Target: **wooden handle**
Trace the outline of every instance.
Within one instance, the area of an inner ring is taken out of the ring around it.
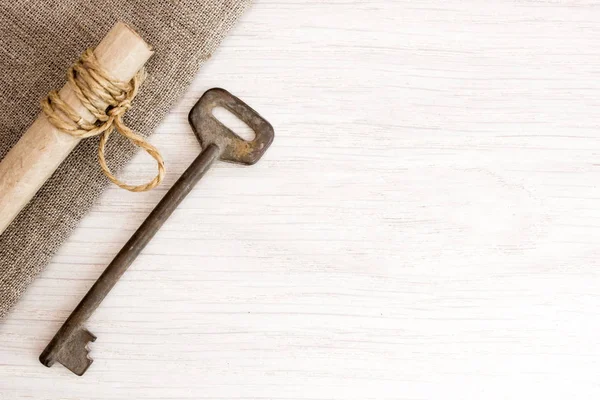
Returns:
[[[0,163],[0,235],[42,186],[80,141],[80,139],[60,131],[50,124],[42,112],[37,119]],[[123,23],[117,23],[93,51],[100,65],[104,68],[116,79],[126,82],[132,79],[153,53],[149,45],[134,31]],[[86,120],[94,123],[95,119],[77,98],[68,82],[59,92],[59,96]]]

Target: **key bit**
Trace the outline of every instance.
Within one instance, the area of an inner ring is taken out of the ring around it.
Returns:
[[[84,327],[85,323],[139,254],[176,208],[217,159],[230,162],[249,165],[256,163],[266,151],[273,141],[274,133],[272,126],[255,111],[239,99],[223,89],[215,88],[207,91],[191,110],[188,119],[203,149],[199,155],[171,188],[112,261],[91,288],[55,335],[39,357],[41,363],[50,368],[57,361],[76,374],[82,376],[93,362],[89,355],[88,343],[97,340],[95,336]],[[254,130],[255,138],[251,141],[244,140],[216,119],[212,113],[213,109],[219,106],[226,108]]]
[[[62,341],[62,343],[52,343],[48,346],[55,351],[45,352],[40,356],[40,361],[49,368],[57,361],[74,373],[79,376],[83,375],[93,361],[88,355],[90,351],[88,344],[96,340],[96,336],[81,326],[77,326],[64,335],[57,334],[53,340]]]

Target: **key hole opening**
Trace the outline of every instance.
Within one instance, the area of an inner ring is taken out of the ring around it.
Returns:
[[[234,114],[225,108],[220,106],[218,106],[212,109],[212,113],[215,118],[243,140],[248,141],[252,141],[256,138],[256,134],[252,128],[251,128]]]

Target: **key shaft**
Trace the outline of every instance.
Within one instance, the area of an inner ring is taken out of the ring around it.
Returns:
[[[136,258],[168,218],[219,157],[221,151],[217,145],[211,144],[199,155],[171,188],[119,252],[90,289],[59,330],[40,356],[40,361],[48,367],[53,364],[61,351],[74,335],[78,332]]]

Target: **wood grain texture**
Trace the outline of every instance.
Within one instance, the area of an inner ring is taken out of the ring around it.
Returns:
[[[135,194],[111,188],[0,327],[0,399],[361,399],[599,399],[600,326],[599,211],[600,98],[599,94],[600,5],[588,1],[475,0],[317,1],[258,1],[202,72],[186,96],[151,141],[161,149],[168,164],[168,177],[158,191]],[[91,284],[200,149],[186,121],[187,112],[206,88],[222,85],[264,115],[275,126],[276,141],[258,165],[246,168],[219,163],[179,208],[108,297],[88,325],[99,338],[91,347],[95,362],[82,379],[57,366],[47,370],[36,360],[40,352]],[[142,154],[129,167],[125,178],[142,180],[153,174],[153,164]]]

